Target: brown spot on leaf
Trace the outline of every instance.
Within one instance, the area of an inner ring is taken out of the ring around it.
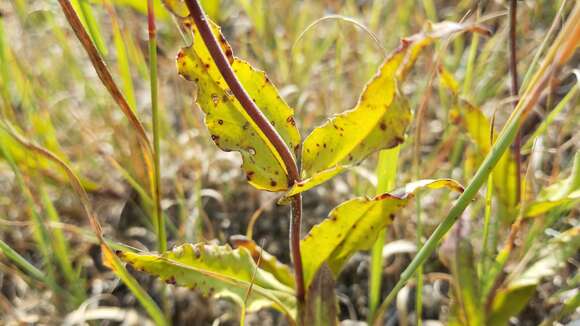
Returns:
[[[398,197],[388,193],[383,193],[385,194],[377,195],[379,196],[375,197],[375,200],[383,200],[388,198],[395,199],[402,199]]]
[[[215,105],[217,106],[219,102],[219,96],[217,94],[213,94],[211,95],[212,101],[214,104]]]
[[[271,180],[270,183],[271,186],[274,187],[277,185],[277,182],[273,180]]]
[[[219,119],[218,122],[219,125],[223,125],[224,121],[221,119]]]
[[[168,284],[176,285],[174,284],[176,284],[176,280],[174,276],[170,276],[169,278],[164,281]]]
[[[385,131],[386,129],[386,124],[383,122],[381,122],[379,126],[381,130]]]
[[[220,137],[216,135],[211,135],[211,139],[215,142],[216,142],[218,141]]]
[[[290,125],[295,126],[295,121],[293,116],[289,116],[286,120]]]

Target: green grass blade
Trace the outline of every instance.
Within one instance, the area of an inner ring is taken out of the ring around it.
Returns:
[[[86,0],[72,0],[70,1],[86,30],[88,31],[91,38],[96,47],[102,56],[108,55],[108,52],[103,37],[100,31],[99,25],[96,19],[90,3]]]
[[[380,302],[382,274],[383,266],[383,259],[382,255],[383,247],[386,241],[386,229],[379,234],[378,238],[373,247],[371,253],[371,264],[369,282],[369,321],[372,320],[374,313]],[[379,152],[379,157],[377,165],[377,194],[385,193],[395,188],[399,152],[400,146],[399,146]]]
[[[111,20],[113,35],[113,40],[116,52],[119,73],[121,77],[123,91],[129,105],[134,112],[137,106],[134,91],[133,81],[132,79],[131,68],[129,64],[127,49],[124,38],[130,38],[130,35],[124,35],[124,34],[117,16],[112,6],[109,1],[106,2]]]
[[[152,0],[148,0],[148,30],[149,34],[150,84],[153,135],[154,153],[153,151],[154,161],[154,183],[153,188],[155,213],[154,211],[155,222],[154,224],[157,228],[158,246],[159,252],[165,252],[167,249],[167,243],[165,225],[162,212],[161,203],[160,151],[160,121],[159,116],[158,93],[157,66],[157,44],[154,7]]]
[[[523,151],[528,152],[530,151],[532,147],[535,140],[540,136],[545,133],[549,125],[551,125],[557,116],[575,96],[579,93],[580,85],[577,80],[577,84],[572,86],[572,87],[565,96],[548,115],[542,122],[540,125],[528,139],[522,149]],[[572,107],[578,108],[577,103]],[[578,100],[576,98],[576,103]]]
[[[5,256],[11,260],[23,270],[31,276],[36,279],[46,284],[50,284],[50,280],[44,273],[29,262],[17,252],[1,239],[0,240],[0,250]]]

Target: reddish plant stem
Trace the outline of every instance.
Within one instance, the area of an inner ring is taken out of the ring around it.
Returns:
[[[243,108],[253,121],[268,139],[279,154],[284,163],[287,173],[291,185],[300,180],[298,167],[289,147],[288,147],[279,134],[256,105],[245,90],[233,71],[227,58],[212,32],[207,20],[206,16],[198,0],[185,0],[186,4],[201,36],[217,67],[232,92]],[[291,253],[294,264],[294,270],[296,282],[296,294],[299,301],[303,303],[305,293],[304,286],[301,255],[300,250],[300,231],[302,207],[301,202],[301,195],[295,195],[292,200],[292,208],[290,234],[290,245]]]
[[[511,96],[516,99],[513,102],[513,108],[516,108],[519,100],[518,97],[519,87],[517,67],[517,51],[516,40],[517,36],[516,32],[517,22],[517,0],[510,0],[509,15],[509,45],[510,49],[509,56],[509,67],[511,78]],[[521,202],[521,168],[522,164],[521,149],[521,139],[522,135],[521,130],[519,130],[513,145],[513,149],[516,165],[516,203]]]

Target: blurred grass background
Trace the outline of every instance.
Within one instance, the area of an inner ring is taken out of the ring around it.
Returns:
[[[58,155],[79,176],[104,227],[105,236],[115,244],[156,250],[155,234],[150,216],[153,206],[144,165],[135,149],[136,135],[99,80],[55,1],[12,0],[0,3],[0,85],[2,124],[0,135],[0,246],[0,323],[62,324],[91,318],[138,324],[147,316],[130,293],[102,263],[99,249],[72,189],[68,185],[65,172],[51,162],[24,149],[10,134],[15,132]],[[478,164],[477,148],[448,115],[453,101],[439,87],[425,97],[430,71],[439,63],[460,82],[461,94],[501,126],[512,109],[509,88],[506,5],[505,1],[307,0],[206,0],[203,7],[222,28],[237,55],[265,71],[294,110],[303,136],[329,116],[353,107],[362,89],[387,54],[399,44],[400,38],[421,31],[428,22],[457,21],[470,17],[493,15],[485,24],[495,32],[489,39],[466,34],[431,49],[421,57],[404,90],[414,111],[423,103],[427,103],[418,152],[414,152],[414,125],[401,148],[395,187],[417,178],[453,177],[466,185]],[[246,184],[239,168],[241,162],[238,154],[219,152],[211,142],[199,111],[194,106],[195,88],[176,75],[175,53],[188,42],[161,3],[156,1],[162,206],[170,245],[186,242],[213,241],[224,243],[234,234],[245,234],[251,215],[262,214],[253,230],[254,239],[285,262],[289,262],[287,239],[288,214],[284,208],[275,207],[276,194],[259,193]],[[130,105],[150,133],[152,129],[146,2],[130,0],[77,0],[72,2]],[[531,199],[545,187],[571,174],[574,154],[578,151],[578,98],[576,90],[545,132],[537,137],[527,179]],[[176,324],[210,324],[214,321],[236,322],[235,309],[228,303],[205,299],[186,289],[176,289],[167,294],[160,285],[147,277],[136,275]],[[520,1],[517,32],[520,79],[524,78],[558,14],[566,16],[575,1]],[[305,231],[319,221],[333,206],[355,195],[372,195],[378,183],[374,171],[378,157],[374,156],[359,168],[305,194]],[[367,292],[368,254],[356,255],[339,280],[342,318],[366,320],[368,301]],[[548,316],[557,302],[547,300],[563,286],[556,280],[549,282],[514,323],[532,326]],[[533,130],[577,83],[570,68],[523,129]],[[446,214],[451,199],[437,193],[421,197],[422,232],[427,235]],[[571,208],[552,218],[556,223],[531,222],[529,228],[541,230],[530,241],[543,241],[557,232],[578,224],[578,208]],[[399,217],[387,238],[415,243],[417,210],[412,207]],[[446,301],[433,289],[437,283],[426,279],[425,318],[444,320]],[[483,194],[466,213],[473,219],[472,243],[479,244],[485,199]],[[400,255],[385,269],[383,296],[408,261],[409,255]],[[268,310],[253,317],[256,324],[280,323],[280,317]],[[501,244],[509,232],[509,222],[492,230],[492,244]],[[444,272],[447,268],[434,258],[425,268],[425,273]],[[565,279],[578,265],[578,255],[559,276]],[[507,215],[494,205],[493,216]],[[390,321],[402,324],[401,316]],[[579,63],[577,54],[571,68]]]

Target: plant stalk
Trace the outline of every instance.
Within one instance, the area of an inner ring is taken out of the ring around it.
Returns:
[[[517,0],[510,0],[509,15],[509,45],[510,49],[509,54],[509,68],[511,79],[511,87],[510,91],[511,95],[515,100],[513,102],[513,108],[516,109],[518,102],[519,87],[517,65],[517,35],[516,31],[517,25]],[[521,201],[521,168],[522,164],[521,147],[521,131],[518,131],[513,147],[514,156],[516,164],[516,204]]]
[[[151,106],[152,112],[153,141],[154,147],[153,155],[154,171],[154,180],[153,187],[154,199],[155,219],[157,230],[157,243],[159,252],[165,252],[167,249],[167,241],[164,221],[162,213],[161,202],[160,152],[159,117],[158,94],[157,61],[157,45],[154,7],[151,0],[147,0],[149,46],[150,78]]]
[[[271,143],[280,156],[283,162],[291,185],[300,180],[298,167],[290,149],[276,130],[252,100],[234,73],[226,56],[212,32],[207,20],[206,16],[198,0],[184,0],[187,6],[200,34],[218,69],[232,92],[248,115]],[[290,246],[296,282],[296,294],[299,302],[304,302],[305,291],[304,286],[301,255],[300,250],[300,229],[302,208],[300,195],[295,195],[292,200],[292,206],[290,238]]]

